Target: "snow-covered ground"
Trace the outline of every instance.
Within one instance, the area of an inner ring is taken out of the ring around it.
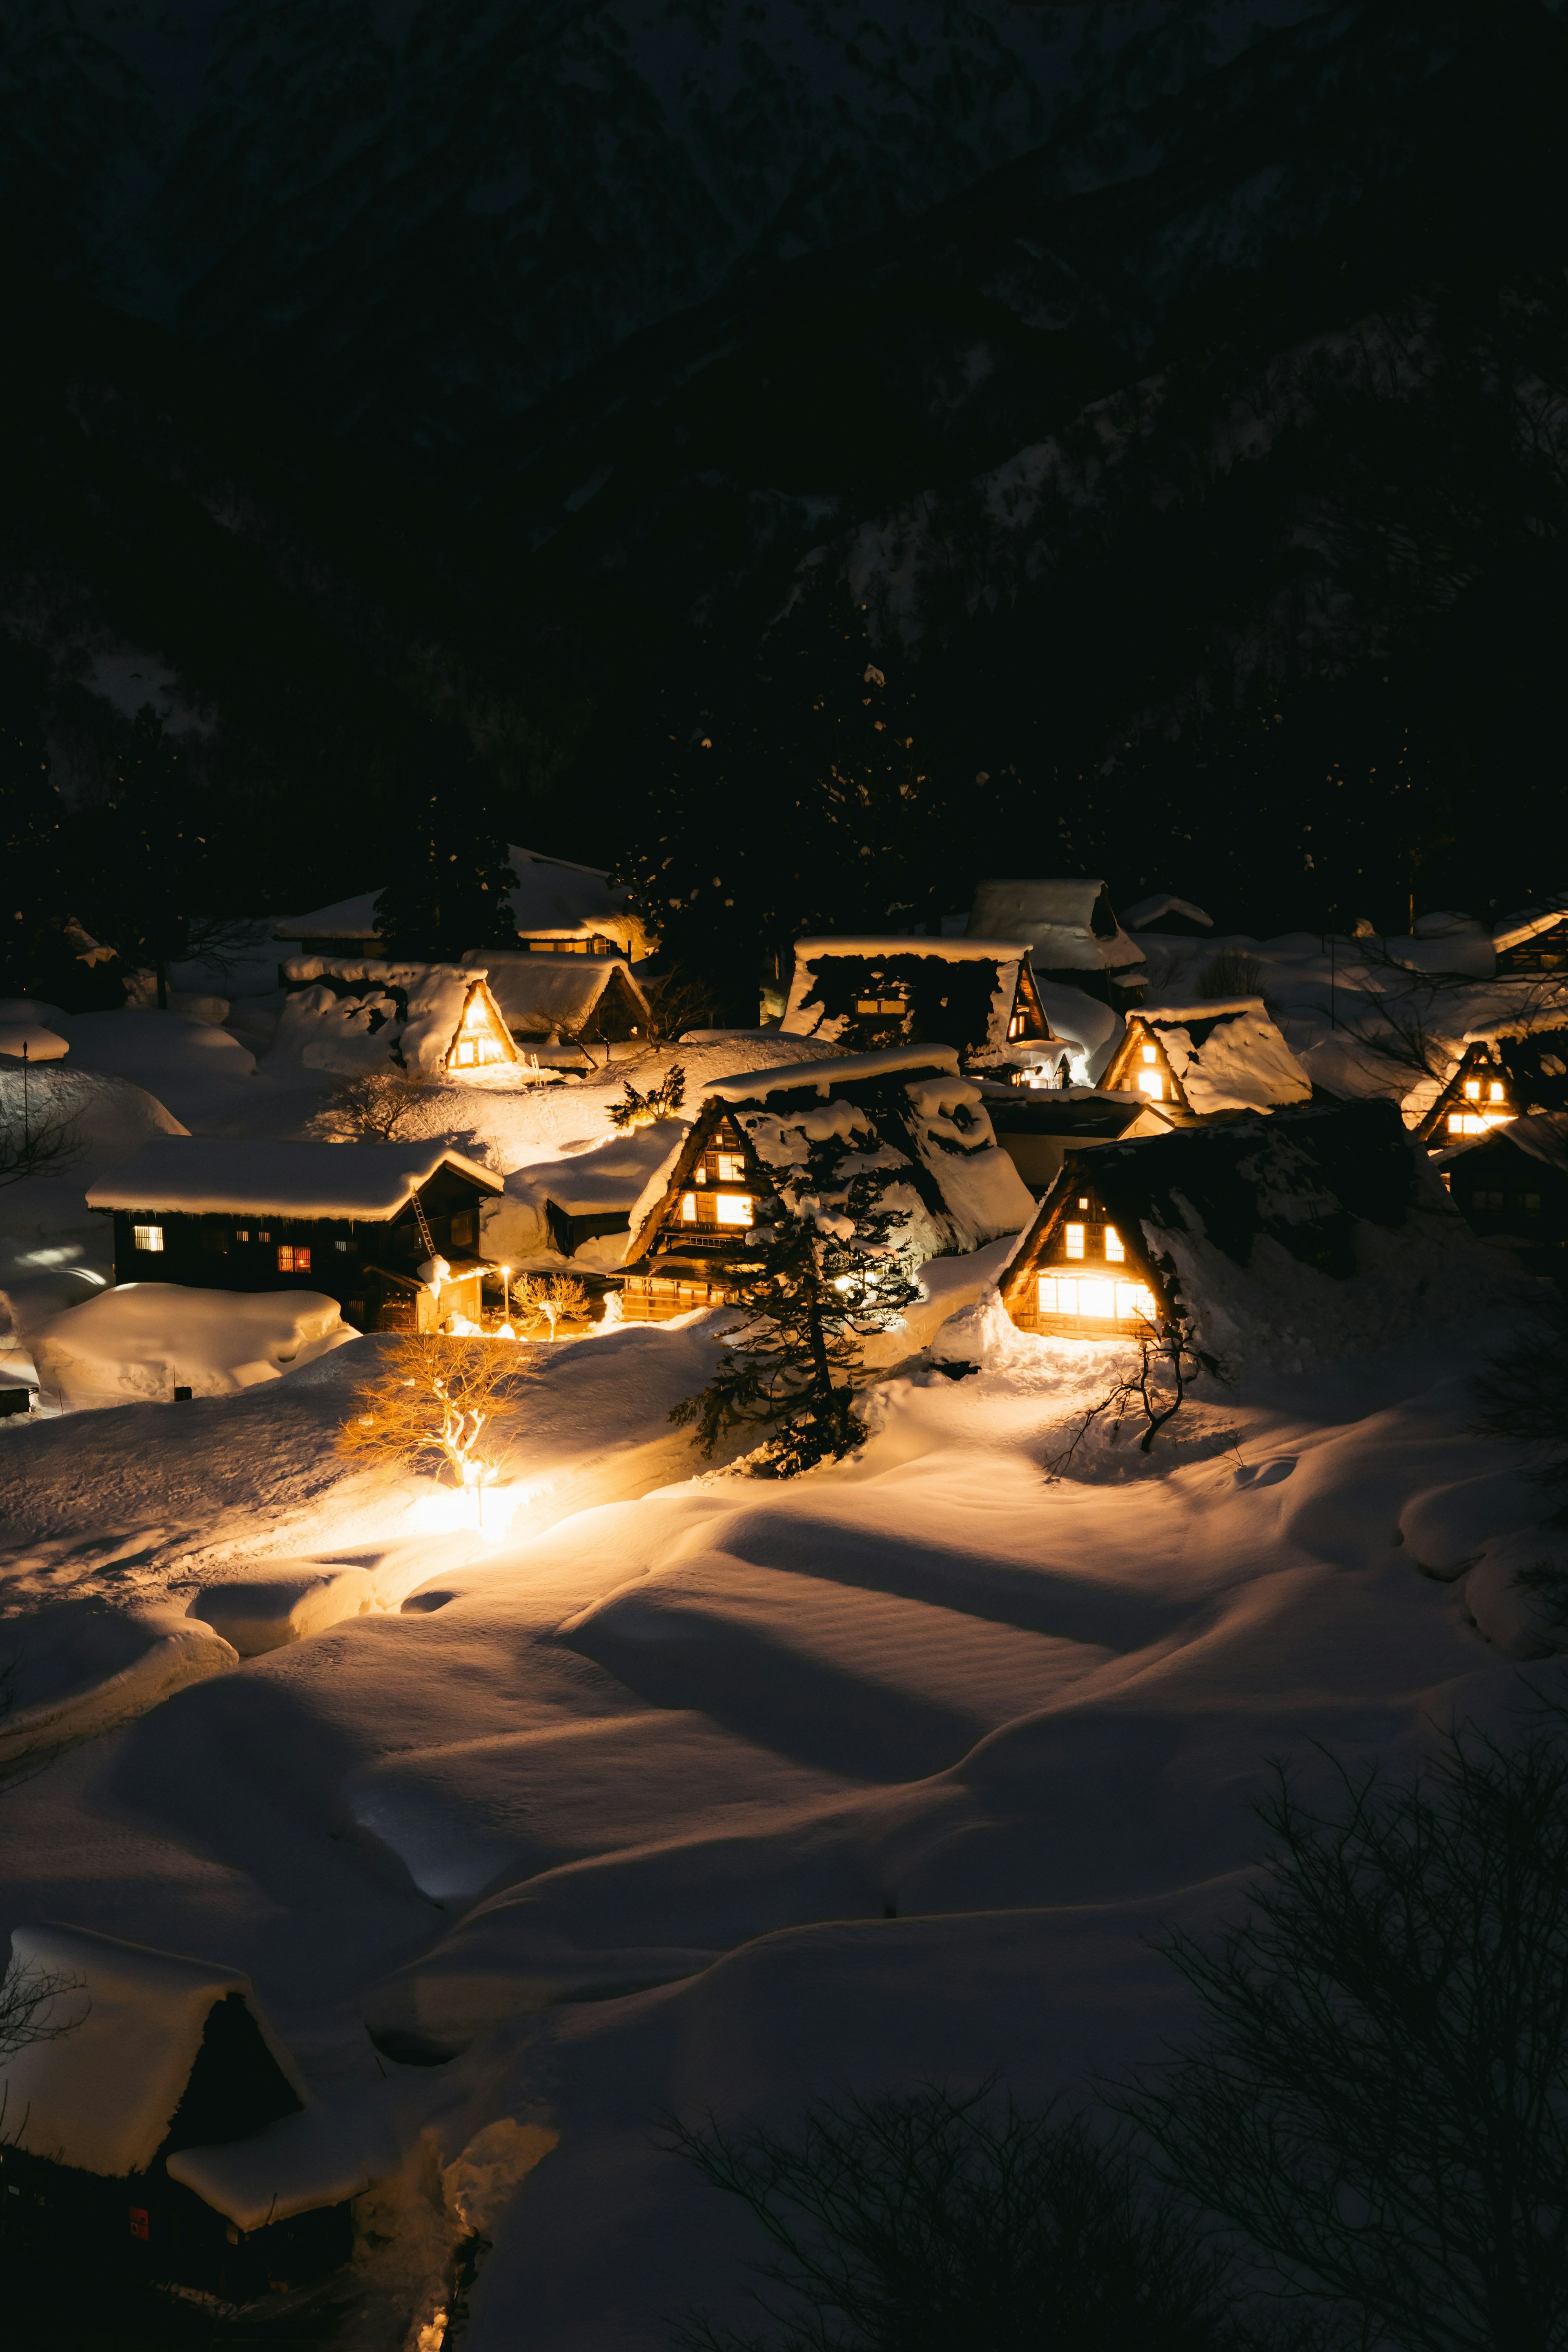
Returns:
[[[426,1475],[382,1481],[331,1452],[357,1385],[390,1343],[358,1338],[237,1392],[0,1423],[0,1654],[66,1749],[0,1803],[0,1927],[60,1918],[247,1971],[320,2103],[254,2162],[331,2195],[376,2174],[392,2244],[371,2284],[432,2346],[450,2242],[474,2226],[493,2241],[474,2294],[468,2352],[656,2351],[671,2311],[699,2300],[743,2320],[745,2223],[658,2146],[662,2115],[785,2126],[814,2094],[1001,2074],[1026,2103],[1149,2053],[1182,2028],[1185,1994],[1147,1939],[1164,1922],[1213,1923],[1241,1897],[1270,1759],[1325,1773],[1321,1744],[1354,1759],[1405,1757],[1455,1714],[1494,1722],[1563,1680],[1555,1631],[1526,1609],[1513,1572],[1561,1546],[1511,1449],[1471,1434],[1470,1373],[1510,1328],[1503,1309],[1364,1355],[1198,1389],[1148,1457],[1099,1432],[1056,1466],[1121,1351],[1019,1335],[980,1294],[1008,1255],[1008,1243],[927,1269],[928,1301],[879,1349],[864,1453],[784,1486],[702,1468],[668,1413],[707,1378],[726,1318],[706,1314],[534,1347],[502,1479],[476,1507]],[[441,1088],[454,1141],[509,1172],[596,1146],[620,1070],[573,1089]],[[84,1287],[78,1240],[43,1181],[0,1196],[0,1228],[39,1320]],[[221,1629],[251,1622],[245,1591],[293,1582],[356,1612],[243,1660]],[[217,1054],[183,1095],[182,1124],[231,1131],[233,1088],[282,1115],[286,1092]],[[1272,948],[1262,982],[1289,1020],[1321,1017],[1318,967]],[[706,1081],[766,1058],[755,1038],[685,1049],[690,1109]],[[116,1051],[115,1115],[160,1126],[151,1066]]]

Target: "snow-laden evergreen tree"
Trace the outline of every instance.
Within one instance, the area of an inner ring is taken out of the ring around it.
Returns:
[[[426,722],[418,729],[409,751],[409,780],[401,802],[376,825],[378,862],[389,878],[374,904],[381,954],[392,959],[456,962],[466,949],[517,946],[516,922],[509,894],[516,883],[488,778],[466,738],[449,727]]]
[[[896,655],[872,646],[861,611],[840,583],[816,576],[760,645],[732,653],[717,638],[682,662],[672,661],[648,735],[626,750],[646,780],[639,828],[623,849],[616,873],[669,956],[686,961],[718,990],[734,1017],[755,1020],[758,961],[807,931],[936,929],[942,913],[965,903],[973,881],[963,861],[973,855],[922,750],[913,696]]]
[[[859,1340],[886,1329],[919,1294],[897,1242],[909,1213],[879,1205],[887,1176],[866,1171],[853,1178],[844,1201],[833,1213],[784,1212],[752,1235],[757,1246],[734,1270],[725,1269],[742,1318],[721,1336],[738,1343],[721,1360],[707,1388],[674,1407],[669,1418],[678,1425],[695,1425],[693,1443],[708,1457],[730,1430],[752,1425],[772,1432],[752,1465],[754,1475],[784,1478],[854,1450],[867,1433],[855,1400],[864,1378]]]

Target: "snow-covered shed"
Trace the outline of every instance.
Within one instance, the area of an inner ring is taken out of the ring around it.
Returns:
[[[1492,929],[1492,943],[1496,957],[1497,976],[1549,976],[1568,972],[1568,896],[1567,892],[1552,895],[1540,906],[1523,909],[1501,919]]]
[[[1479,1043],[1489,1046],[1502,1068],[1507,1091],[1504,1099],[1511,1101],[1520,1112],[1568,1109],[1568,989],[1553,983],[1524,992],[1528,1001],[1511,1014],[1468,1029],[1462,1041],[1465,1046]]]
[[[1518,1117],[1521,1106],[1514,1091],[1496,1030],[1488,1029],[1467,1034],[1452,1074],[1434,1094],[1430,1085],[1415,1090],[1413,1130],[1417,1139],[1436,1151],[1466,1137],[1480,1135]]]
[[[89,1186],[88,1207],[114,1216],[116,1283],[155,1281],[243,1292],[302,1289],[337,1297],[344,1320],[363,1329],[427,1330],[457,1316],[477,1323],[489,1262],[478,1255],[480,1204],[502,1190],[502,1179],[437,1141],[377,1144],[197,1138],[158,1136]]]
[[[1479,1237],[1511,1247],[1529,1272],[1561,1276],[1568,1246],[1568,1109],[1521,1116],[1506,1125],[1464,1138],[1434,1154],[1432,1162],[1458,1210]]]
[[[677,1157],[653,1177],[632,1215],[623,1300],[629,1319],[660,1320],[727,1297],[726,1271],[743,1260],[749,1240],[782,1214],[828,1219],[845,1238],[873,1208],[902,1217],[894,1245],[912,1266],[942,1253],[970,1251],[1025,1225],[1034,1205],[1012,1162],[995,1140],[978,1083],[960,1074],[955,1048],[909,1045],[834,1061],[793,1064],[730,1076],[709,1087],[689,1135]]]
[[[1310,1100],[1313,1085],[1259,997],[1250,996],[1192,1003],[1144,1006],[1128,1013],[1124,1036],[1099,1081],[1106,1089],[1136,1091],[1163,1107],[1173,1124],[1268,1110]]]
[[[639,958],[651,953],[653,945],[640,919],[628,910],[626,890],[611,885],[607,871],[550,856],[514,845],[508,847],[507,861],[518,877],[509,898],[519,938],[537,950],[597,956],[615,955]],[[375,956],[378,949],[375,908],[382,886],[300,915],[278,918],[273,929],[274,940],[298,955]]]
[[[967,928],[970,935],[1024,940],[1037,978],[1079,988],[1121,1011],[1140,1001],[1144,989],[1143,951],[1127,934],[1118,919],[1104,882],[1099,879],[984,879],[977,884]]]
[[[484,1238],[492,1255],[505,1255],[511,1265],[549,1252],[569,1258],[585,1253],[585,1263],[598,1267],[619,1264],[633,1211],[652,1180],[668,1166],[689,1134],[689,1121],[666,1118],[621,1132],[611,1132],[603,1143],[559,1160],[519,1169],[506,1179],[504,1198],[486,1211]]]
[[[871,935],[803,939],[795,942],[794,975],[781,1027],[785,1034],[814,1037],[852,1052],[874,1052],[907,1044],[951,1045],[972,1068],[1005,1064],[1010,1047],[1032,1047],[1050,1042],[1052,1034],[1021,940],[996,937],[965,939]]]
[[[481,972],[515,1044],[526,1053],[542,1054],[543,1049],[621,1041],[648,1035],[651,1015],[643,988],[624,961],[506,950],[468,950],[463,961]]]
[[[74,1927],[21,1926],[12,1931],[8,1982],[42,1994],[32,2021],[38,2034],[0,2060],[0,2093],[7,2126],[0,2153],[0,2206],[5,2251],[105,2268],[243,2305],[274,2284],[300,2284],[349,2259],[353,2245],[350,2200],[367,2181],[311,2182],[297,2202],[283,2186],[260,2208],[225,2193],[226,2158],[289,2118],[309,2116],[311,2100],[289,2052],[241,1971]]]
[[[1127,932],[1151,930],[1157,927],[1163,934],[1181,937],[1199,937],[1214,929],[1213,918],[1195,903],[1166,891],[1150,895],[1121,910],[1121,925]]]
[[[1032,1334],[1088,1339],[1148,1336],[1152,1327],[1179,1323],[1197,1346],[1218,1356],[1303,1362],[1384,1344],[1410,1325],[1486,1310],[1514,1279],[1495,1254],[1479,1246],[1390,1102],[1365,1100],[1287,1108],[1267,1117],[1173,1129],[1168,1134],[1068,1154],[1001,1283],[1002,1302],[1016,1327]]]

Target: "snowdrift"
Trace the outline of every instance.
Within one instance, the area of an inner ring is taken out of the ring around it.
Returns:
[[[248,1294],[190,1288],[172,1284],[137,1283],[109,1289],[43,1324],[29,1338],[41,1387],[71,1410],[171,1400],[175,1385],[188,1386],[196,1396],[219,1396],[278,1378],[359,1337],[341,1318],[338,1301],[322,1294],[301,1291]]]

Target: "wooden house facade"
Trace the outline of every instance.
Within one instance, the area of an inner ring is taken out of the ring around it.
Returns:
[[[1438,1151],[1468,1137],[1479,1136],[1519,1117],[1521,1107],[1497,1038],[1489,1033],[1468,1036],[1452,1075],[1415,1121],[1413,1130],[1418,1141]]]
[[[1099,1081],[1104,1090],[1139,1092],[1173,1125],[1273,1110],[1311,1099],[1312,1084],[1259,997],[1249,997],[1213,1002],[1140,1007],[1127,1013],[1125,1034]]]
[[[985,879],[977,884],[967,928],[970,934],[1024,940],[1037,979],[1079,989],[1121,1012],[1142,1001],[1145,989],[1144,953],[1119,922],[1105,883],[1095,879]]]
[[[348,2184],[293,2195],[268,2138],[282,2122],[312,2117],[310,2095],[280,2039],[241,1972],[81,1929],[50,1926],[13,1930],[10,1968],[56,1981],[35,2021],[47,2034],[0,2059],[7,2131],[0,2154],[0,2249],[11,2258],[174,2288],[228,2306],[243,2306],[275,2287],[301,2285],[350,2260],[354,2236]]]
[[[1047,1045],[1053,1035],[1022,943],[1016,940],[865,936],[804,939],[795,943],[795,968],[781,1028],[788,1034],[812,1037],[848,1052],[871,1053],[910,1045],[950,1045],[971,1069],[1005,1066],[1010,1049]]]
[[[344,1319],[360,1330],[430,1331],[456,1319],[480,1322],[484,1283],[494,1270],[479,1251],[481,1203],[502,1191],[502,1180],[441,1144],[377,1144],[245,1140],[167,1136],[152,1139],[130,1160],[92,1183],[87,1205],[114,1218],[116,1283],[155,1281],[248,1292],[298,1289],[336,1297]]]
[[[907,1046],[844,1059],[739,1074],[709,1089],[689,1135],[674,1158],[654,1176],[634,1212],[624,1263],[623,1307],[628,1320],[661,1320],[728,1299],[752,1238],[780,1217],[800,1213],[854,1220],[868,1207],[891,1211],[903,1220],[895,1244],[910,1266],[944,1251],[971,1250],[1026,1223],[1033,1202],[993,1134],[978,1085],[960,1074],[954,1048]]]
[[[1036,1336],[1089,1340],[1147,1337],[1177,1324],[1215,1354],[1285,1340],[1292,1356],[1381,1344],[1400,1323],[1495,1304],[1501,1270],[1473,1241],[1390,1101],[1368,1100],[1286,1108],[1268,1115],[1173,1129],[1163,1136],[1103,1145],[1068,1155],[1000,1285],[1003,1304],[1017,1328]]]
[[[520,1053],[481,966],[418,965],[352,958],[306,956],[284,963],[286,997],[268,1059],[295,1059],[310,1068],[346,1075],[391,1067],[431,1083],[475,1077],[489,1070],[519,1065]]]

